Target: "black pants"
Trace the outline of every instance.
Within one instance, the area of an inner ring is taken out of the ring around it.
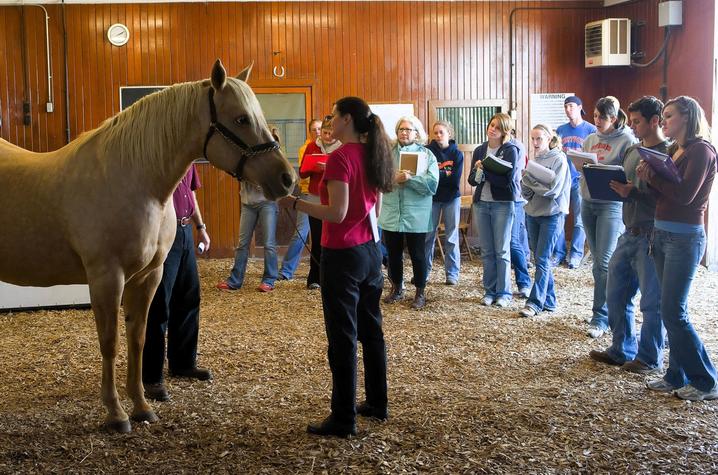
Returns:
[[[315,283],[320,284],[320,265],[322,253],[321,241],[322,229],[322,221],[313,217],[309,216],[309,220],[311,239],[311,247],[310,268],[307,280],[307,285]]]
[[[381,410],[387,406],[386,351],[382,327],[382,316],[380,308],[380,299],[383,287],[383,276],[381,270],[381,255],[377,244],[370,241],[356,247],[340,250],[323,248],[321,264],[321,290],[326,332],[328,340],[328,357],[332,378],[332,418],[341,423],[354,423],[356,416],[357,341],[362,342],[365,382],[366,401]]]
[[[428,277],[428,268],[427,255],[425,250],[426,246],[426,233],[391,232],[383,229],[383,236],[388,253],[388,275],[394,286],[401,286],[403,283],[403,260],[404,242],[406,239],[406,244],[411,260],[413,269],[415,286],[424,288]]]
[[[199,324],[200,287],[194,248],[194,243],[191,226],[178,226],[175,239],[163,267],[163,276],[149,309],[143,357],[143,382],[147,384],[157,383],[163,381],[163,369],[165,357],[165,334],[167,334],[167,357],[170,370],[177,371],[194,367],[196,360]]]

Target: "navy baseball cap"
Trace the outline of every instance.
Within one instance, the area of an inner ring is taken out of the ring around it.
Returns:
[[[564,105],[565,105],[569,103],[573,103],[579,106],[582,106],[582,100],[577,96],[568,96],[564,101]],[[581,107],[581,114],[585,116],[585,111]]]

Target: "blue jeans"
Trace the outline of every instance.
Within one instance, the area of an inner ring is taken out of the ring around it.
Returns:
[[[242,204],[240,217],[239,244],[235,252],[234,264],[227,282],[232,288],[241,288],[244,280],[250,245],[253,234],[258,222],[261,226],[261,234],[263,238],[264,254],[264,272],[262,278],[263,283],[273,285],[278,276],[275,233],[278,215],[278,207],[275,201],[265,201],[252,205]]]
[[[527,216],[527,223],[530,245],[534,254],[535,266],[534,283],[526,305],[531,307],[538,313],[544,310],[553,311],[557,305],[554,287],[554,280],[552,272],[551,257],[559,231],[560,226],[563,222],[563,216],[560,212],[550,216]]]
[[[585,228],[590,250],[593,256],[593,265],[592,270],[594,281],[594,292],[591,324],[603,329],[608,329],[608,311],[606,301],[606,284],[608,272],[608,264],[617,243],[618,238],[624,229],[622,218],[622,202],[595,202],[584,200],[582,204],[582,217]]]
[[[705,250],[706,244],[705,233],[701,228],[700,232],[681,234],[655,229],[652,248],[656,269],[661,286],[661,313],[670,344],[669,359],[669,366],[664,378],[671,386],[680,387],[689,384],[702,391],[709,391],[715,387],[717,375],[714,367],[700,338],[691,323],[687,311],[687,298],[696,268]]]
[[[519,290],[525,289],[531,287],[531,279],[528,270],[527,263],[530,256],[529,242],[526,225],[526,217],[524,209],[525,202],[514,202],[515,211],[514,218],[511,232],[510,257],[514,271],[516,283]]]
[[[474,217],[473,221],[477,226],[482,257],[483,273],[483,284],[486,296],[492,298],[511,297],[510,262],[510,254],[511,232],[515,211],[514,202],[509,201],[497,202],[480,201],[472,206]]]
[[[580,193],[580,182],[577,181],[576,184],[572,184],[570,195],[570,210],[574,220],[572,236],[571,249],[568,258],[569,263],[578,266],[583,258],[584,250],[584,245],[586,238],[581,213],[582,205],[582,201]],[[562,225],[557,242],[555,246],[554,255],[558,262],[563,261],[566,257],[567,250],[564,227]]]
[[[439,224],[440,215],[443,219],[445,228],[446,241],[445,249],[445,269],[446,279],[458,280],[460,268],[460,253],[458,225],[460,218],[460,196],[449,202],[433,202],[432,207],[432,232],[428,232],[426,236],[427,264],[428,262],[427,275],[431,272],[436,238],[436,230]]]
[[[626,232],[619,237],[618,243],[610,260],[606,293],[609,323],[612,334],[612,345],[607,351],[614,360],[623,362],[635,359],[652,368],[659,368],[663,366],[664,331],[661,320],[660,309],[661,291],[653,258],[649,253],[650,244],[648,234],[636,235]],[[643,316],[643,322],[639,342],[636,337],[635,322],[635,307],[632,300],[640,288],[640,309]]]
[[[279,274],[286,279],[292,279],[297,267],[309,233],[309,225],[308,216],[304,213],[298,211],[296,214],[296,230],[289,244],[286,252],[283,258],[281,267]]]

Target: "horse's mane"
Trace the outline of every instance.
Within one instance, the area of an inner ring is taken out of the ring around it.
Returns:
[[[103,152],[99,156],[112,157],[119,156],[128,167],[142,166],[162,173],[167,169],[165,165],[185,139],[188,128],[196,118],[198,107],[205,86],[210,85],[208,80],[195,82],[181,83],[144,97],[125,110],[103,122],[98,128],[83,134],[69,146],[73,148],[78,148],[92,139],[98,140],[99,149]],[[262,131],[268,130],[267,124],[258,101],[248,85],[234,78],[228,78],[225,87],[230,87],[243,104],[248,115],[253,117],[254,132],[258,136],[262,136]]]
[[[141,99],[125,110],[103,122],[98,128],[82,137],[81,143],[96,137],[102,156],[111,157],[119,155],[129,167],[141,165],[159,170],[165,170],[164,163],[167,158],[172,156],[186,137],[187,128],[195,117],[202,90],[202,81],[177,84]]]

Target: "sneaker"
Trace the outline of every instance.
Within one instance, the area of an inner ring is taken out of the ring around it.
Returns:
[[[274,286],[270,284],[263,282],[255,289],[260,292],[270,292],[274,290]]]
[[[675,396],[681,399],[685,400],[696,401],[711,400],[718,399],[718,385],[714,386],[710,391],[704,391],[700,390],[689,384],[685,386],[674,391]]]
[[[524,308],[519,311],[519,316],[526,318],[530,318],[536,316],[538,313],[534,308],[527,305]]]
[[[307,285],[307,289],[312,290],[316,290],[320,288],[320,284],[315,282],[312,283]]]
[[[581,261],[581,259],[575,259],[577,260],[571,259],[568,263],[568,268],[571,269],[575,269],[579,267],[580,267]]]
[[[516,295],[522,298],[528,299],[530,297],[531,291],[531,287],[526,287],[524,288],[520,288],[517,293]]]
[[[606,330],[596,325],[589,325],[588,329],[587,330],[587,335],[591,337],[592,338],[599,338],[605,334]]]
[[[507,307],[509,306],[511,301],[508,297],[502,296],[495,300],[494,304],[498,307],[503,308]]]
[[[606,351],[595,350],[591,350],[589,353],[590,358],[596,361],[606,364],[614,366],[622,366],[623,363],[615,359]]]
[[[663,393],[670,393],[678,388],[675,387],[662,378],[661,378],[645,382],[646,387],[650,390]]]
[[[238,290],[238,289],[231,286],[225,281],[222,281],[216,285],[216,288],[222,291],[230,292]]]
[[[484,296],[481,302],[483,306],[490,306],[493,304],[494,300],[494,298],[490,296],[486,295],[488,296]]]
[[[622,370],[633,373],[646,375],[655,374],[662,372],[662,367],[652,367],[647,365],[636,359],[630,361],[626,361],[621,367]]]
[[[277,280],[290,280],[290,277],[288,277],[285,275],[280,273],[278,276]]]
[[[455,278],[453,278],[447,277],[446,282],[445,280],[445,285],[452,286],[454,286],[458,284],[458,280]]]

